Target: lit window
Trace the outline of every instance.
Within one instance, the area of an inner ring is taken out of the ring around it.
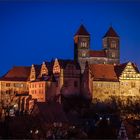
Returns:
[[[34,90],[30,91],[33,93],[31,94],[34,94]]]
[[[87,42],[81,42],[81,47],[85,47],[83,48],[87,47]]]
[[[111,43],[111,48],[116,48],[116,43],[117,42],[113,41]]]
[[[86,53],[84,52],[82,52],[82,57],[86,57]]]
[[[21,84],[21,88],[22,87],[25,85]]]
[[[112,52],[112,58],[115,58],[115,54],[116,53]]]
[[[10,87],[10,83],[6,83],[6,87]]]
[[[132,89],[133,88],[135,87],[135,83],[133,81],[131,84]]]

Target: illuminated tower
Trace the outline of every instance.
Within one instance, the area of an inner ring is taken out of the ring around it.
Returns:
[[[103,47],[106,51],[107,56],[108,60],[108,63],[113,64],[119,64],[120,62],[120,41],[119,37],[115,31],[111,26],[108,31],[106,33],[103,38]]]
[[[74,37],[74,60],[78,62],[79,62],[80,66],[81,66],[81,70],[84,70],[86,61],[87,61],[89,56],[90,40],[90,35],[87,31],[85,27],[84,27],[82,24],[76,33]]]

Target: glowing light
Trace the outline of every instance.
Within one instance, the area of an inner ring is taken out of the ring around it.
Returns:
[[[102,117],[98,118],[101,120],[102,120]]]
[[[37,130],[36,129],[35,134],[38,134],[40,132]]]

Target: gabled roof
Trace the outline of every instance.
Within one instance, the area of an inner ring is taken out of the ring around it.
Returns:
[[[90,57],[106,57],[106,52],[103,50],[99,51],[95,51],[91,50],[89,52]]]
[[[118,81],[118,79],[114,69],[114,65],[108,64],[91,64],[90,66],[89,64],[90,71],[91,69],[91,73],[92,75],[94,80],[97,81],[95,80],[102,81]]]
[[[0,78],[0,80],[5,81],[27,81],[28,78],[30,74],[30,71],[31,67],[29,66],[15,66],[10,70],[5,74],[5,75]]]
[[[129,62],[127,62],[125,63],[116,65],[115,67],[115,71],[117,75],[118,78],[122,73]],[[139,73],[138,67],[133,63],[131,63],[136,72]]]
[[[105,37],[120,37],[118,35],[113,28],[114,27],[110,27],[104,36]]]
[[[85,35],[89,36],[90,35],[82,23],[81,25],[75,35],[75,36],[78,35]]]

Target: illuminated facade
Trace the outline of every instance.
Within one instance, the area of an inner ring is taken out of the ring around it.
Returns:
[[[70,95],[82,94],[86,97],[103,101],[109,99],[113,97],[118,97],[124,99],[127,97],[138,98],[140,97],[140,74],[138,69],[136,65],[130,62],[122,64],[120,64],[120,42],[119,37],[111,26],[105,35],[104,34],[103,41],[103,49],[99,51],[90,50],[90,35],[82,24],[74,37],[74,60],[66,60],[56,59],[49,62],[43,62],[42,64],[38,65],[33,64],[32,66],[28,67],[14,67],[10,70],[5,75],[1,77],[0,82],[0,98],[2,106],[10,106],[17,105],[20,110],[28,111],[33,105],[35,101],[40,102],[47,102],[50,100],[54,100],[61,103],[61,95],[69,96]]]
[[[140,99],[140,75],[139,71],[137,67],[134,63],[129,62],[127,63],[115,65],[109,64],[87,64],[84,74],[82,83],[83,93],[86,97],[87,95],[87,91],[89,92],[88,97],[94,99],[92,100],[96,99],[102,101],[104,101],[112,98],[113,97],[117,97],[123,100],[127,100],[127,98],[132,99],[132,101],[134,101]]]
[[[40,102],[47,102],[50,100],[54,100],[58,102],[62,102],[61,101],[60,95],[64,94],[62,95],[68,96],[74,94],[79,94],[80,92],[80,81],[81,73],[79,64],[72,60],[66,60],[56,59],[50,62],[44,62],[40,65],[34,65],[34,64],[30,67],[14,67],[5,75],[0,79],[0,89],[1,101],[3,104],[3,106],[12,106],[16,105],[20,108],[18,109],[21,110],[28,111],[31,107],[32,105],[35,101]]]

